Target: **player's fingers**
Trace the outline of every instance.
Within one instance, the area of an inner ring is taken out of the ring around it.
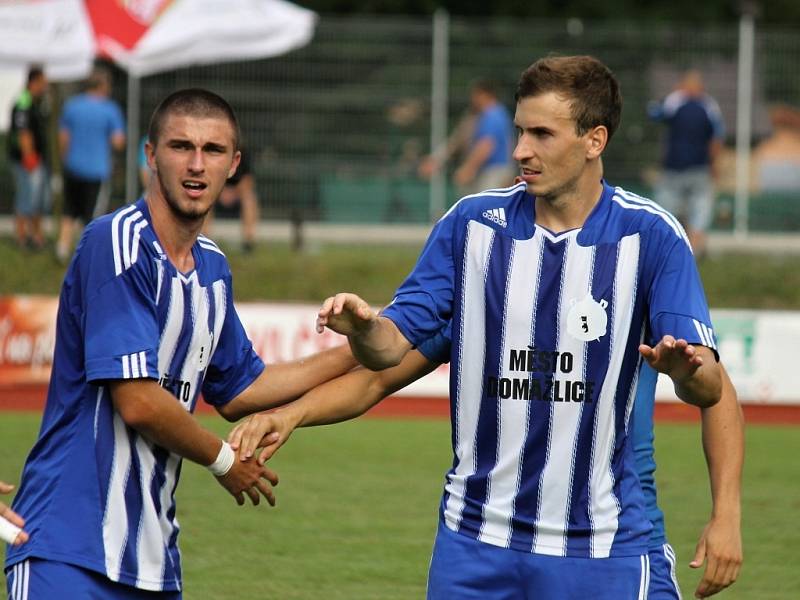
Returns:
[[[259,465],[263,466],[267,460],[271,458],[283,444],[284,440],[280,438],[280,436],[276,433],[270,435],[270,437],[274,435],[277,436],[275,439],[267,444],[264,444],[264,448],[257,460]]]
[[[260,501],[260,496],[256,487],[246,488],[245,492],[250,498],[253,505],[259,505]]]
[[[238,450],[241,442],[242,435],[242,431],[245,425],[246,424],[238,424],[231,431],[228,435],[227,440],[229,444],[233,450]]]
[[[23,527],[25,524],[25,520],[13,510],[4,504],[0,502],[0,515],[10,522],[19,527]]]
[[[638,348],[639,352],[644,358],[649,360],[654,354],[654,349],[646,344],[640,344]]]
[[[695,553],[693,559],[689,564],[690,567],[695,569],[701,567],[705,560],[706,548],[705,537],[702,537],[698,542],[696,546]]]
[[[13,484],[9,484],[3,481],[0,481],[0,493],[5,494],[7,494],[13,491],[15,487]]]
[[[265,497],[270,506],[276,506],[276,498],[272,489],[268,484],[261,479],[256,485],[261,494]]]
[[[261,476],[265,479],[269,481],[273,486],[277,486],[279,482],[278,474],[268,467],[262,467],[262,472]]]
[[[237,492],[239,493],[233,494],[235,498],[238,505],[240,506],[244,505],[245,502],[244,497],[242,492]]]
[[[719,562],[714,558],[709,556],[704,573],[695,593],[696,597],[703,598],[710,596],[718,592],[721,588],[718,582],[718,572]]]
[[[13,545],[20,545],[25,543],[29,540],[29,536],[26,532],[22,531],[21,530],[12,544]]]

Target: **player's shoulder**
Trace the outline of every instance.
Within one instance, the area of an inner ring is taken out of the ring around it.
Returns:
[[[203,263],[209,267],[215,274],[224,276],[230,274],[230,268],[225,254],[218,244],[208,237],[200,233],[197,238],[195,245],[197,252],[201,255]]]
[[[501,209],[506,210],[526,200],[526,183],[520,183],[509,187],[485,190],[471,195],[464,196],[453,205],[446,215],[460,216],[465,218],[479,220],[487,217],[483,214],[488,210]]]
[[[611,228],[618,231],[620,237],[637,233],[646,235],[650,238],[654,237],[667,241],[683,241],[688,244],[688,238],[682,226],[676,217],[662,206],[650,199],[617,186],[612,188],[610,196],[610,220]]]
[[[142,261],[147,255],[160,250],[152,234],[147,212],[143,199],[100,217],[92,221],[85,229],[79,250],[84,260],[91,260],[96,266],[100,263],[105,263],[109,271],[118,276]]]

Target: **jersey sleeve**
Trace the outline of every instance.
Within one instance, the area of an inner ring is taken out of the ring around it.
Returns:
[[[13,114],[13,124],[15,131],[31,129],[31,118],[30,109],[17,107]]]
[[[671,238],[670,242],[662,244],[660,248],[651,248],[650,252],[657,252],[653,257],[658,264],[649,293],[650,319],[650,328],[651,338],[647,341],[651,345],[655,344],[665,335],[686,339],[689,343],[706,346],[717,352],[717,347],[706,299],[694,257],[686,240],[669,233],[667,239]]]
[[[227,288],[225,315],[219,335],[219,339],[206,372],[202,390],[204,400],[215,407],[227,404],[248,387],[264,370],[264,363],[254,350],[235,309],[231,287],[229,278]]]
[[[139,261],[130,268],[118,274],[115,271],[110,237],[90,226],[76,256],[76,263],[81,272],[82,297],[86,299],[82,310],[83,316],[85,365],[87,382],[112,379],[158,378],[157,359],[159,332],[157,317],[155,279],[149,271],[151,265],[146,261]]]
[[[434,227],[413,270],[398,289],[391,304],[382,310],[382,315],[392,320],[401,332],[413,345],[417,346],[445,327],[452,316],[455,275],[453,253],[455,226],[460,220],[455,206]]]
[[[442,364],[450,362],[452,338],[451,334],[452,328],[452,320],[446,327],[421,343],[417,349],[430,361]]]

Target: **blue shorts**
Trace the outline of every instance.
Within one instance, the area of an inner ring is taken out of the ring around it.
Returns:
[[[142,600],[181,600],[181,592],[160,592],[148,591],[112,581],[102,574],[70,564],[34,558],[30,558],[12,566],[6,570],[6,579],[8,600]]]
[[[644,600],[647,583],[648,556],[605,558],[586,558],[560,557],[529,553],[488,544],[454,532],[440,522],[430,566],[427,595],[428,600],[516,600],[523,598],[534,600]]]
[[[15,186],[15,214],[24,217],[40,216],[49,210],[50,191],[46,168],[40,165],[30,173],[18,162],[11,162]]]
[[[648,590],[647,600],[681,600],[681,595],[677,579],[675,573],[675,566],[676,560],[674,550],[667,542],[662,547],[649,549],[650,575],[650,580]]]

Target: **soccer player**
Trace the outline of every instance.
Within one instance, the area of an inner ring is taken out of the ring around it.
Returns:
[[[451,387],[454,462],[446,480],[440,522],[429,575],[429,598],[495,598],[521,596],[606,599],[639,598],[647,592],[649,522],[634,465],[628,426],[641,359],[671,378],[680,399],[703,408],[718,403],[722,386],[713,332],[702,286],[686,236],[674,217],[655,204],[604,182],[601,156],[620,121],[621,97],[616,79],[602,62],[585,57],[545,57],[523,72],[517,87],[515,123],[518,135],[514,156],[524,183],[463,198],[437,223],[416,265],[387,308],[377,316],[359,296],[343,293],[327,299],[319,311],[318,324],[348,336],[354,355],[365,366],[377,370],[398,364],[411,348],[427,340],[452,319]]]
[[[256,355],[234,308],[231,275],[226,258],[213,241],[199,234],[204,218],[239,161],[237,120],[227,101],[205,90],[190,89],[171,93],[155,110],[148,131],[147,157],[153,176],[143,199],[94,221],[86,229],[65,276],[60,297],[53,368],[41,430],[22,473],[22,485],[12,507],[27,518],[28,544],[8,549],[5,565],[9,595],[15,599],[158,598],[169,600],[181,597],[181,566],[174,494],[183,458],[206,466],[241,506],[247,497],[257,505],[262,495],[272,505],[277,475],[255,462],[236,462],[233,450],[192,416],[199,394],[229,420],[285,402],[355,365],[344,346],[293,363],[265,366]]]
[[[231,431],[228,440],[241,457],[249,459],[258,447],[268,447],[257,459],[262,463],[272,457],[296,428],[335,423],[358,417],[387,396],[429,373],[441,363],[449,361],[450,345],[449,335],[437,335],[406,355],[398,366],[376,372],[360,368],[314,388],[299,399],[273,412],[257,414],[241,422]],[[735,390],[723,368],[723,385],[721,399],[715,406],[701,410],[703,439],[712,491],[712,516],[701,535],[691,567],[707,566],[695,592],[696,597],[709,597],[736,581],[742,560],[742,548],[740,526],[740,489],[744,441],[742,418]],[[647,515],[653,526],[648,545],[649,569],[648,600],[680,600],[681,596],[674,569],[675,553],[667,541],[664,529],[664,515],[658,505],[654,475],[656,467],[654,457],[653,412],[657,373],[645,364],[641,366],[638,378],[630,429],[637,473],[644,497]]]

